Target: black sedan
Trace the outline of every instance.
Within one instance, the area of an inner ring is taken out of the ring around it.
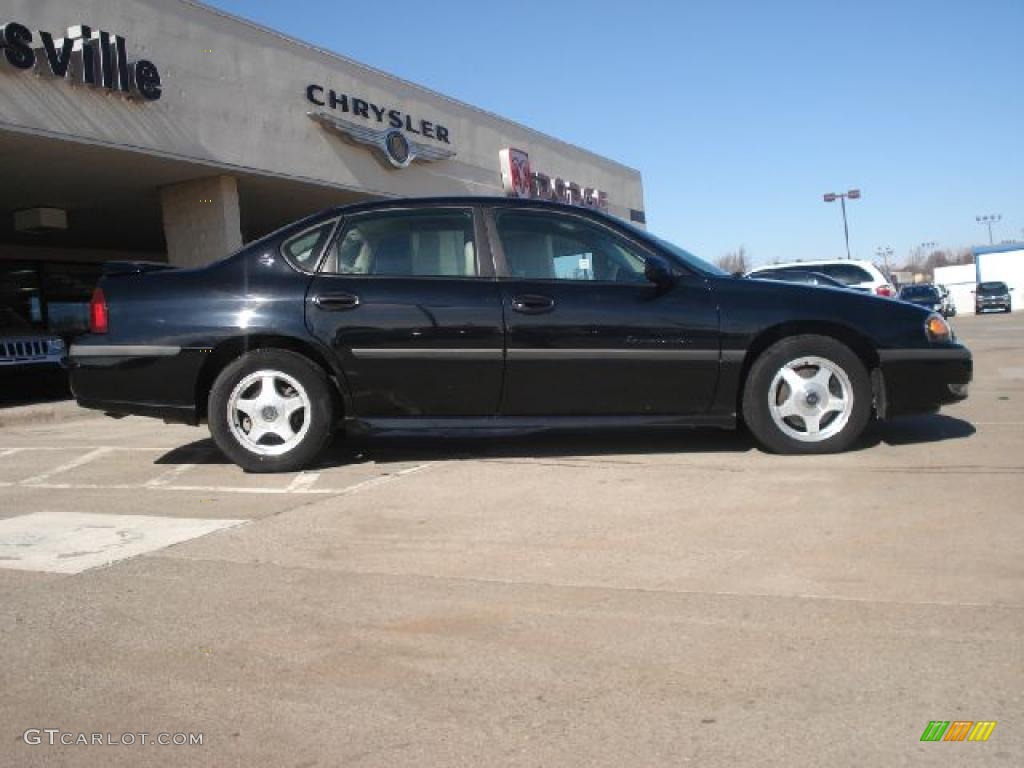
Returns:
[[[595,210],[530,201],[478,197],[376,202],[328,210],[287,227],[208,267],[111,275],[102,278],[91,305],[92,333],[71,348],[73,390],[81,405],[117,414],[141,414],[194,424],[206,421],[217,444],[230,458],[249,471],[289,471],[309,465],[340,426],[390,432],[425,430],[503,433],[556,427],[735,426],[741,418],[765,448],[782,453],[829,453],[850,447],[871,418],[931,410],[966,397],[973,362],[941,316],[912,305],[865,294],[735,277],[648,233]]]

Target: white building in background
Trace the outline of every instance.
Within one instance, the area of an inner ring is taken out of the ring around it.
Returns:
[[[958,314],[967,314],[973,312],[975,298],[974,293],[976,286],[976,268],[974,264],[965,264],[940,267],[934,268],[933,283],[947,287]]]
[[[979,247],[974,249],[978,283],[995,281],[1004,282],[1010,288],[1013,311],[1019,311],[1023,308],[1024,296],[1024,242],[999,246]]]
[[[0,310],[13,310],[35,325],[70,331],[86,320],[86,304],[101,261],[124,259],[156,260],[189,267],[210,262],[292,220],[332,205],[393,196],[478,195],[530,195],[601,207],[618,217],[644,224],[642,176],[636,170],[407,81],[191,0],[6,0],[0,8],[0,162]],[[424,31],[424,56],[431,46],[453,44],[440,29]]]

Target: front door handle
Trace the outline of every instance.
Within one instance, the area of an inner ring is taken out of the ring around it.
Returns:
[[[359,306],[360,300],[357,295],[349,293],[331,293],[327,294],[320,294],[313,297],[312,301],[318,307],[326,311],[341,311],[353,309]]]
[[[511,300],[511,305],[513,310],[525,314],[539,314],[551,311],[555,306],[555,300],[549,297],[540,295],[520,295],[514,296]]]

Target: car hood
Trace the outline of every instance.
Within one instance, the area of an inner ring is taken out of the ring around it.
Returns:
[[[931,307],[860,292],[836,288],[767,281],[730,278],[715,278],[711,284],[712,290],[720,296],[721,323],[726,335],[756,332],[767,327],[804,323],[821,325],[842,326],[856,330],[868,338],[879,348],[893,348],[903,346],[923,346],[927,344],[924,328],[927,319],[933,312]]]

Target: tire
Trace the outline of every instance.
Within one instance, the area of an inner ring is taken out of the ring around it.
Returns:
[[[224,368],[213,383],[208,400],[208,425],[215,443],[229,459],[248,472],[259,473],[296,471],[308,466],[322,451],[332,438],[335,424],[335,410],[330,381],[320,367],[302,355],[284,349],[258,349],[242,355]],[[265,434],[252,434],[261,429]]]
[[[761,445],[772,452],[783,454],[826,454],[845,451],[862,433],[870,419],[873,407],[873,391],[868,371],[860,359],[850,348],[833,338],[815,335],[801,335],[780,340],[764,351],[751,366],[744,389],[742,411],[747,426]],[[812,420],[819,419],[816,432]],[[807,382],[796,383],[795,376]]]

